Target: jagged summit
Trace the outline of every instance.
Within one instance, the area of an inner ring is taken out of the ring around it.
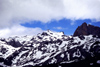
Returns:
[[[88,24],[85,22],[80,26],[78,26],[78,27],[74,33],[73,36],[88,35],[94,35],[100,37],[100,27],[95,26]]]
[[[49,30],[45,31],[42,33],[38,35],[43,36],[51,36],[56,37],[60,37],[66,34],[63,33],[65,32],[57,32]]]
[[[91,63],[92,63],[92,67],[96,67],[100,62],[100,38],[95,37],[92,35],[88,35],[88,34],[90,31],[91,34],[90,29],[94,29],[94,26],[83,23],[82,25],[78,27],[78,34],[80,31],[80,36],[82,33],[87,34],[82,36],[83,37],[78,36],[72,37],[74,36],[67,36],[62,32],[56,32],[48,30],[43,32],[44,33],[40,33],[35,36],[30,36],[16,37],[6,38],[8,39],[2,38],[0,40],[0,67],[40,67],[74,67],[90,67]],[[97,27],[96,26],[95,29],[97,28],[97,31],[99,28]],[[100,67],[100,65],[98,66],[99,67]],[[89,32],[88,31],[89,29]]]
[[[83,26],[87,26],[87,23],[85,22],[81,25]]]

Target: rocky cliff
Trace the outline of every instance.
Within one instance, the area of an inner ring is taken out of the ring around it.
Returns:
[[[78,27],[74,33],[73,36],[88,35],[92,35],[100,37],[100,27],[95,26],[88,24],[84,22],[81,26],[78,26]]]

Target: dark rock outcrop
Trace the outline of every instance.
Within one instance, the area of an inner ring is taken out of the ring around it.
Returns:
[[[92,35],[100,37],[100,27],[95,26],[88,24],[84,22],[81,26],[78,26],[78,27],[74,33],[73,36],[88,35]]]
[[[0,67],[81,67],[100,67],[100,38],[97,37],[92,36],[94,35],[96,36],[96,33],[98,36],[100,32],[99,31],[100,28],[90,25],[85,24],[87,23],[83,23],[82,25],[78,27],[75,33],[75,36],[78,36],[76,37],[63,35],[65,34],[62,32],[56,33],[58,32],[53,32],[49,30],[37,35],[37,36],[28,37],[28,36],[22,37],[6,38],[8,39],[1,38],[0,41]],[[93,35],[88,35],[91,34]],[[83,36],[86,35],[88,36]],[[20,46],[21,45],[23,46]]]
[[[16,41],[13,39],[8,42],[6,42],[7,44],[12,46],[15,47],[21,47],[23,45],[18,41]]]

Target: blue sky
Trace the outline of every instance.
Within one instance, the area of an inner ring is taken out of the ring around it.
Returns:
[[[44,30],[48,30],[48,29],[53,31],[62,32],[62,31],[67,35],[72,35],[78,26],[80,26],[83,22],[87,22],[85,23],[90,24],[95,26],[99,26],[100,28],[100,22],[95,22],[97,21],[94,22],[89,19],[81,20],[80,19],[78,20],[73,21],[69,19],[65,19],[65,18],[58,21],[54,20],[53,20],[47,23],[43,23],[40,21],[31,21],[30,23],[28,22],[25,23],[20,25],[27,27],[32,28],[38,27],[43,29]]]
[[[32,36],[47,30],[48,29],[59,32],[62,31],[67,35],[72,35],[77,27],[81,25],[84,22],[100,27],[100,0],[0,0],[0,37],[20,36],[30,35]]]

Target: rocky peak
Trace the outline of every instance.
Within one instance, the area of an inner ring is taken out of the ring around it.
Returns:
[[[87,26],[87,23],[85,22],[81,25],[83,26]]]
[[[78,27],[74,33],[73,37],[74,36],[87,35],[96,35],[100,37],[100,27],[94,26],[89,24],[89,25],[85,22],[80,26],[78,26]]]

